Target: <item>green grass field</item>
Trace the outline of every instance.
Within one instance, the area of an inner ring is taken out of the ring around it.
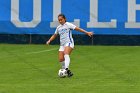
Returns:
[[[132,46],[75,46],[75,50],[73,52],[71,56],[71,62],[70,67],[74,75],[72,78],[59,78],[57,75],[59,68],[60,70],[60,65],[58,61],[57,62],[58,56],[58,50],[59,46],[32,45],[16,45],[0,44],[0,93],[140,93],[140,47]]]

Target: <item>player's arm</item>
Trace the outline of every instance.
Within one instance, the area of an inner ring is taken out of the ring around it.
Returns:
[[[78,27],[76,27],[75,30],[78,31],[79,31],[86,34],[87,35],[91,37],[93,34],[93,32],[88,32],[85,30]]]
[[[51,41],[53,41],[57,36],[57,34],[53,34],[55,35],[52,35],[50,39],[45,43],[48,45],[49,45]]]

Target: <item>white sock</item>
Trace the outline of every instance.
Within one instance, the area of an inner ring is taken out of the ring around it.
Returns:
[[[70,60],[70,58],[68,54],[66,54],[64,55],[65,61],[65,69],[68,68],[69,68]]]
[[[65,62],[63,61],[61,62],[60,62],[62,66],[62,69],[65,69]]]

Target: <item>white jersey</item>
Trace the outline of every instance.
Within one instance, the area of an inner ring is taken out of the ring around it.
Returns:
[[[66,23],[62,25],[60,24],[56,29],[55,34],[59,34],[60,36],[60,45],[63,46],[67,43],[74,43],[74,41],[72,37],[72,31],[70,30],[73,30],[77,27],[71,23],[67,22]]]

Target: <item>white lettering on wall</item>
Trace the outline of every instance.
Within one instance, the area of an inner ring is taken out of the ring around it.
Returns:
[[[128,0],[128,21],[129,22],[125,23],[125,28],[140,28],[140,21],[138,24],[136,21],[136,10],[140,10],[140,5],[136,4],[136,0]]]
[[[41,21],[41,0],[33,0],[33,20],[29,22],[21,22],[19,18],[19,0],[11,0],[11,22],[17,27],[22,27],[33,28],[37,26]]]
[[[117,20],[111,20],[111,22],[98,22],[98,0],[90,0],[90,22],[87,23],[87,28],[115,28],[118,26],[116,24]]]

